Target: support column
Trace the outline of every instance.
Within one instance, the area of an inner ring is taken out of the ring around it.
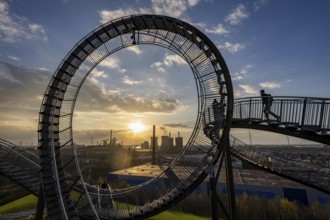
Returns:
[[[226,139],[226,145],[227,145],[224,151],[226,172],[226,178],[228,194],[228,199],[229,211],[232,220],[236,220],[236,203],[235,198],[234,183],[233,174],[232,161],[230,152],[230,148],[229,135]]]
[[[44,209],[45,203],[43,195],[43,192],[42,187],[40,182],[40,187],[38,200],[36,210],[35,216],[35,220],[42,220],[43,218]]]

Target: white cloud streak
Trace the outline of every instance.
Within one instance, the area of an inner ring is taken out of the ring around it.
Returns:
[[[165,67],[168,68],[174,65],[174,64],[178,65],[182,65],[187,63],[186,62],[183,58],[176,54],[165,54],[165,57],[164,57],[162,62],[158,61],[159,62],[155,62],[149,66],[156,69],[157,69],[158,72],[163,73],[167,72],[165,68]]]
[[[205,31],[205,32],[214,34],[219,35],[223,35],[229,33],[230,31],[225,28],[222,24],[218,24],[217,26],[213,27],[210,29],[206,28]]]
[[[281,86],[281,84],[277,82],[263,82],[258,84],[263,88],[267,88],[271,89],[280,88]]]
[[[240,84],[239,87],[244,90],[242,91],[246,94],[250,95],[254,95],[258,94],[258,90],[257,89],[250,85],[244,84]]]
[[[232,77],[231,77],[233,81],[241,80],[245,78],[248,73],[249,69],[250,69],[254,66],[250,64],[248,64],[244,66],[241,70],[242,71],[232,74]]]
[[[140,84],[143,82],[141,81],[137,81],[132,79],[128,76],[124,76],[122,81],[124,81],[122,82],[129,85],[133,85]]]
[[[165,15],[177,18],[179,18],[183,19],[187,10],[188,9],[197,5],[200,1],[201,0],[151,0],[151,6],[148,8],[140,8],[136,9],[130,8],[124,8],[126,9],[121,8],[114,10],[102,10],[98,12],[100,16],[100,22],[103,24],[117,18],[134,14],[156,14]]]
[[[238,43],[224,42],[223,44],[219,44],[218,47],[220,49],[224,49],[230,52],[231,53],[235,53],[245,48],[245,45],[243,44]]]

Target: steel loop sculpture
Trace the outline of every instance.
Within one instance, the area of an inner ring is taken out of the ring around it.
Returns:
[[[76,44],[63,60],[54,74],[44,95],[40,111],[38,136],[39,140],[39,158],[41,169],[41,181],[48,215],[50,219],[142,219],[156,214],[172,206],[181,200],[197,187],[205,178],[208,174],[208,169],[216,163],[222,153],[227,147],[233,109],[233,90],[230,75],[224,59],[212,41],[195,27],[183,21],[171,17],[155,15],[133,15],[114,20],[95,29]],[[196,123],[190,138],[185,147],[167,169],[156,177],[140,185],[123,189],[114,189],[110,195],[105,192],[102,196],[112,203],[106,207],[99,206],[97,189],[85,183],[80,169],[74,145],[72,127],[73,113],[79,91],[91,71],[103,60],[121,49],[132,46],[145,44],[163,47],[181,56],[190,67],[196,83],[198,104]],[[222,106],[223,117],[220,123],[214,123],[211,112],[205,110],[211,105],[214,99],[219,100]],[[187,160],[186,154],[190,156]]]

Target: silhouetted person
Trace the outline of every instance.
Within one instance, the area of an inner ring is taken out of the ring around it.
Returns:
[[[275,117],[278,122],[280,120],[280,116],[277,115],[271,111],[272,101],[273,103],[273,98],[270,94],[266,94],[264,90],[260,90],[260,93],[262,100],[263,111],[267,120],[268,123],[269,121],[269,114],[270,114],[274,117]]]
[[[221,113],[220,108],[220,104],[215,98],[212,104],[213,111],[215,123],[216,122],[220,120],[220,115]]]
[[[106,183],[104,181],[103,184],[101,186],[102,189],[108,189],[108,187]]]

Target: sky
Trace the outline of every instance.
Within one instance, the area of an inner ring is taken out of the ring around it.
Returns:
[[[0,0],[0,138],[22,145],[37,145],[38,114],[44,93],[51,78],[62,60],[76,43],[93,30],[103,24],[116,18],[133,14],[161,14],[183,20],[195,26],[208,36],[217,47],[224,58],[231,74],[235,98],[258,96],[260,88],[275,96],[329,97],[330,67],[330,12],[330,1],[324,0],[311,1],[303,0],[253,0],[247,1],[201,0],[30,0]],[[110,129],[117,139],[125,144],[137,144],[150,139],[153,124],[157,126],[156,136],[171,134],[176,137],[179,133],[187,141],[196,119],[197,111],[197,93],[194,78],[189,66],[180,57],[165,49],[150,45],[136,45],[117,52],[106,59],[95,68],[83,85],[76,104],[73,121],[74,140],[79,144],[96,144],[109,137]]]

